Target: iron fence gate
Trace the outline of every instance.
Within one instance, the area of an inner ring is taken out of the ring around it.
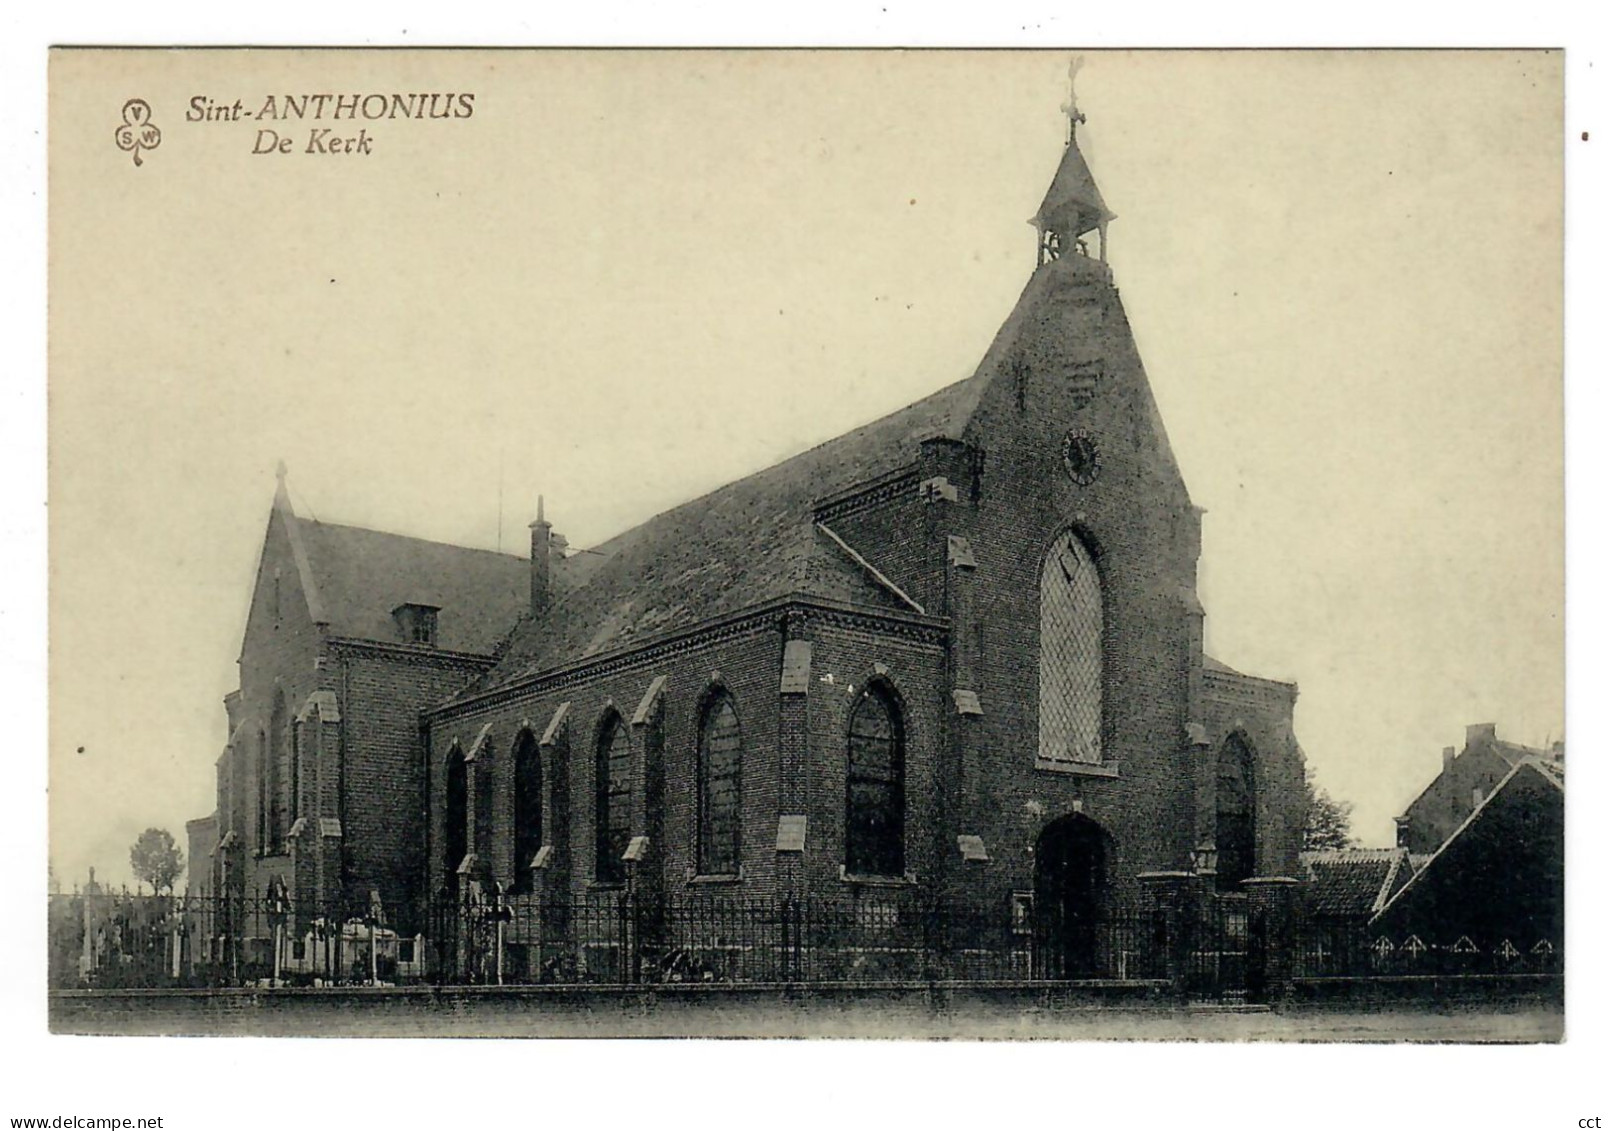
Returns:
[[[1246,899],[1237,895],[1216,895],[1197,904],[1194,928],[1190,941],[1186,988],[1193,998],[1206,1001],[1241,1001],[1249,997],[1249,975],[1257,957],[1253,937],[1253,926]]]

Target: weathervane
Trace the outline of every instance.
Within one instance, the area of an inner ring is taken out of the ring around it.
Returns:
[[[1072,143],[1077,124],[1083,124],[1086,120],[1086,116],[1076,108],[1075,85],[1077,74],[1084,64],[1083,56],[1075,56],[1070,61],[1068,71],[1069,92],[1067,102],[1060,108],[1069,117],[1069,136]]]

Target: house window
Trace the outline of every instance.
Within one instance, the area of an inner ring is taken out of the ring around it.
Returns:
[[[598,883],[616,884],[625,881],[625,864],[622,858],[631,837],[631,752],[628,732],[619,715],[612,711],[601,728],[596,751],[595,783],[596,799],[596,845],[595,878]]]
[[[1240,891],[1241,882],[1255,875],[1255,801],[1253,755],[1248,743],[1238,734],[1232,734],[1221,747],[1217,761],[1216,782],[1216,817],[1217,879],[1220,890]]]
[[[904,874],[904,758],[902,729],[898,709],[885,689],[876,684],[863,692],[852,711],[849,731],[845,837],[847,873],[895,877]]]
[[[1041,580],[1039,702],[1039,758],[1051,762],[1096,764],[1101,762],[1103,604],[1100,578],[1090,553],[1077,534],[1068,531],[1055,543],[1042,565]]]
[[[438,607],[419,604],[403,604],[394,609],[393,615],[402,639],[406,642],[410,643],[434,646],[437,640],[437,619]]]
[[[738,718],[730,695],[721,691],[707,704],[701,724],[699,755],[699,872],[709,875],[734,875],[739,871],[741,833],[741,780],[742,742]]]
[[[514,879],[517,890],[524,890],[530,883],[530,864],[543,842],[542,807],[542,772],[540,748],[530,732],[523,730],[516,748],[513,828],[515,843]]]

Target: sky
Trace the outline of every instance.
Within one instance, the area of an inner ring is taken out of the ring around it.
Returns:
[[[520,553],[538,498],[573,546],[590,546],[664,509],[913,401],[972,372],[1035,264],[1032,215],[1060,158],[1068,53],[458,53],[345,55],[189,53],[58,57],[52,65],[49,383],[51,860],[58,878],[129,880],[127,846],[149,824],[173,830],[208,812],[250,589],[281,458],[303,515]],[[1532,745],[1563,737],[1561,57],[1527,53],[1083,53],[1080,143],[1110,209],[1109,257],[1183,475],[1205,517],[1200,584],[1211,654],[1242,670],[1300,684],[1295,729],[1323,788],[1354,805],[1356,834],[1377,845],[1471,722]],[[193,96],[258,108],[270,92],[474,91],[469,119],[373,123],[371,154],[308,154],[299,124],[293,154],[252,154],[261,122],[183,120]],[[145,98],[163,138],[138,167],[111,141],[124,101]]]

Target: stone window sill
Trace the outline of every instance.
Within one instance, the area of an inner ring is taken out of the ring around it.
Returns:
[[[1116,778],[1120,777],[1120,768],[1117,762],[1086,763],[1037,759],[1035,769],[1047,772],[1091,777]]]
[[[902,888],[914,886],[918,883],[916,873],[908,872],[903,876],[872,875],[848,872],[842,864],[840,870],[840,878],[842,882],[870,887]]]
[[[743,879],[742,872],[738,873],[704,874],[698,874],[688,877],[687,884],[693,886],[716,885],[733,885],[741,883]]]

